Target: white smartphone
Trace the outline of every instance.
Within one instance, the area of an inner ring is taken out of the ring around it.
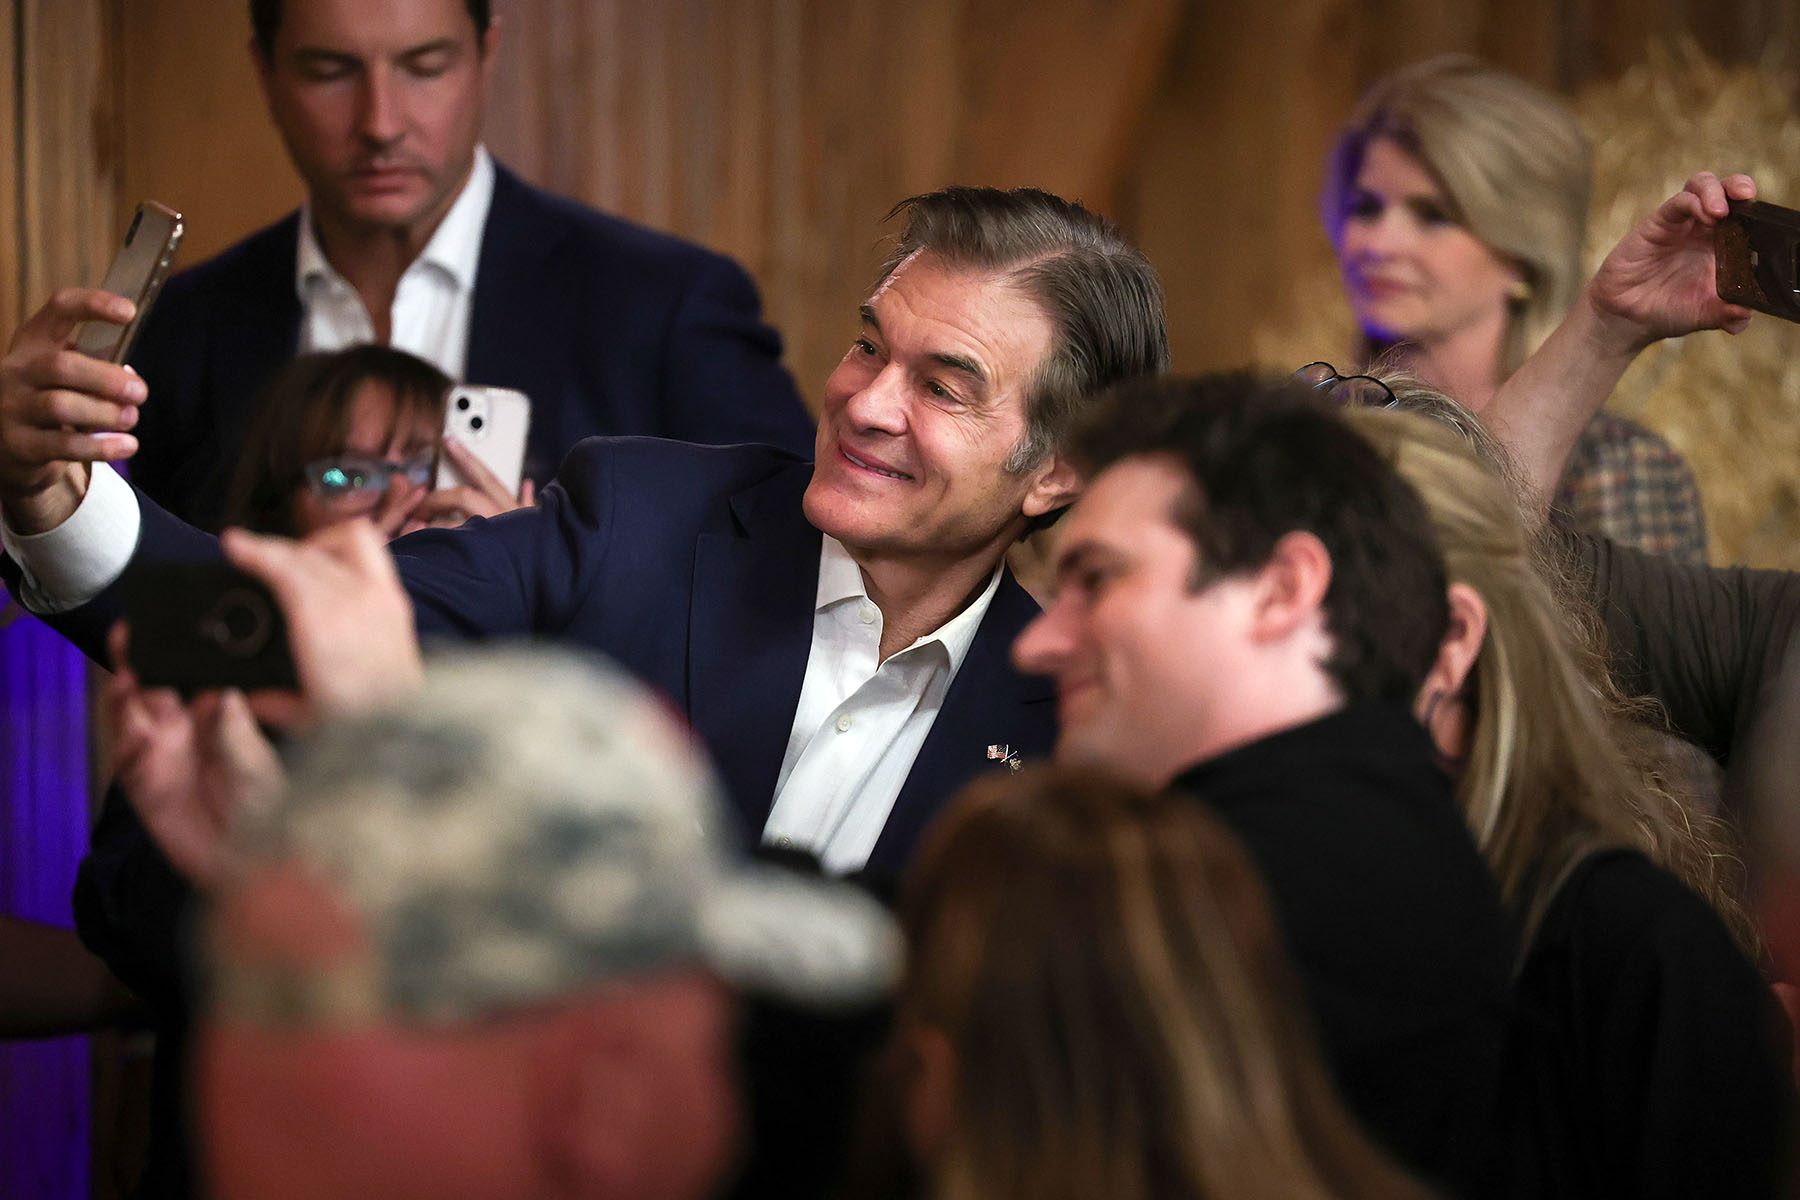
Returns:
[[[466,385],[454,387],[447,398],[444,432],[447,437],[454,437],[466,447],[504,484],[510,495],[517,497],[521,486],[530,420],[530,399],[523,393],[513,389]],[[435,483],[437,489],[461,486],[466,482],[446,454],[440,454]]]
[[[114,363],[124,362],[136,334],[168,275],[185,228],[182,215],[154,201],[145,201],[137,207],[120,247],[99,288],[130,299],[136,306],[135,317],[123,326],[102,321],[84,321],[75,332],[73,348],[85,355]]]

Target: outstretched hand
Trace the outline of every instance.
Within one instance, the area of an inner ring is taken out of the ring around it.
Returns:
[[[144,689],[126,664],[126,630],[122,624],[114,627],[109,640],[116,670],[103,695],[118,782],[147,829],[171,863],[200,890],[210,890],[229,872],[227,832],[232,821],[242,811],[274,801],[283,785],[283,772],[273,748],[258,728],[243,695],[235,691],[205,692],[186,703],[171,689]]]
[[[1658,339],[1716,327],[1736,335],[1748,325],[1752,311],[1719,298],[1715,285],[1714,228],[1729,213],[1728,199],[1754,200],[1757,186],[1750,177],[1737,173],[1722,180],[1708,171],[1693,175],[1683,188],[1635,226],[1606,257],[1588,288],[1588,298],[1624,349],[1637,350]]]
[[[330,526],[300,541],[228,529],[220,540],[228,560],[268,586],[285,615],[300,693],[260,692],[249,697],[252,709],[263,721],[284,727],[358,712],[417,688],[423,671],[411,607],[381,533],[367,520],[359,519]]]

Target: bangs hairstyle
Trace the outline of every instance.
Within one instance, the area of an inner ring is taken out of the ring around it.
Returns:
[[[1501,378],[1514,372],[1566,315],[1584,281],[1581,260],[1592,172],[1589,145],[1572,111],[1559,100],[1516,77],[1463,55],[1444,55],[1410,65],[1378,82],[1361,100],[1329,156],[1321,201],[1323,221],[1334,247],[1341,247],[1343,224],[1368,145],[1377,138],[1388,138],[1419,162],[1443,192],[1451,218],[1521,272],[1529,291],[1523,300],[1509,300],[1508,326],[1501,352]],[[1365,362],[1386,347],[1364,345]]]
[[[895,248],[883,266],[878,286],[915,255],[928,252],[955,269],[996,273],[1036,303],[1055,329],[1052,349],[1028,385],[1025,435],[1009,456],[1005,467],[1016,474],[1031,470],[1059,448],[1073,420],[1100,391],[1122,380],[1165,373],[1170,361],[1162,284],[1145,256],[1106,219],[1078,204],[1031,187],[1011,190],[960,186],[903,199],[886,217],[905,217]]]
[[[1181,379],[1130,382],[1114,388],[1070,433],[1069,458],[1089,479],[1118,461],[1138,456],[1170,460],[1188,482],[1169,519],[1194,542],[1194,591],[1232,574],[1258,570],[1268,562],[1281,538],[1296,531],[1315,535],[1329,554],[1332,575],[1323,602],[1325,625],[1334,646],[1323,666],[1349,702],[1378,700],[1410,707],[1436,656],[1449,617],[1443,561],[1424,505],[1410,486],[1330,409],[1329,402],[1304,383],[1241,371]]]
[[[355,399],[364,382],[384,384],[394,400],[387,437],[420,421],[440,430],[451,380],[434,365],[414,355],[384,345],[366,344],[335,352],[302,355],[283,368],[262,391],[229,493],[225,523],[261,532],[293,536],[292,504],[296,491],[305,485],[304,467],[311,462],[342,453],[351,428]]]
[[[1261,881],[1232,834],[1194,798],[1176,793],[1152,793],[1099,774],[1035,767],[982,779],[963,791],[928,836],[902,894],[901,915],[910,950],[901,1019],[943,1033],[955,1053],[955,1115],[937,1172],[937,1200],[1205,1197],[1414,1198],[1423,1194],[1363,1138],[1335,1095]]]

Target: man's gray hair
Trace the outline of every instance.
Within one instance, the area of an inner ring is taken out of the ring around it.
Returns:
[[[1064,434],[1093,398],[1118,381],[1166,372],[1170,363],[1163,293],[1158,277],[1145,256],[1109,221],[1081,205],[1037,189],[956,186],[902,200],[888,215],[906,218],[893,253],[883,266],[882,281],[913,255],[928,251],[952,267],[1000,272],[1038,304],[1055,328],[1055,342],[1027,392],[1027,431],[1008,459],[1007,468],[1018,473],[1032,468],[1060,446]]]

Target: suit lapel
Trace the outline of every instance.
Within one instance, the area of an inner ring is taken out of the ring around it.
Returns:
[[[575,358],[582,332],[575,327],[579,283],[553,259],[563,228],[537,209],[529,189],[508,170],[497,165],[494,192],[478,262],[463,382],[510,387],[524,391],[534,402],[534,419],[528,436],[527,475],[549,479],[576,438],[554,420],[563,411],[581,412],[594,407],[591,399],[576,397]]]
[[[280,366],[295,357],[299,343],[301,308],[294,280],[300,214],[294,213],[277,227],[275,234],[258,247],[255,260],[246,264],[238,277],[245,285],[235,291],[233,302],[219,306],[216,352],[211,355],[211,377],[208,390],[215,429],[229,433],[243,424],[255,407],[252,402]]]
[[[689,627],[688,692],[690,721],[709,746],[752,841],[760,834],[769,812],[797,706],[810,650],[821,544],[820,533],[804,520],[800,503],[811,467],[801,463],[731,498],[734,531],[702,534],[697,543]]]
[[[866,868],[873,876],[894,876],[905,867],[922,832],[958,789],[979,774],[1002,767],[986,753],[990,745],[1004,745],[1025,760],[1048,755],[1054,738],[1054,688],[1048,679],[1020,675],[1011,665],[1010,650],[1019,633],[1041,610],[1007,571],[906,779]]]

